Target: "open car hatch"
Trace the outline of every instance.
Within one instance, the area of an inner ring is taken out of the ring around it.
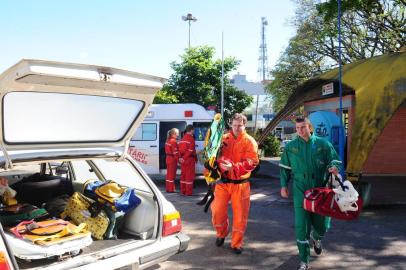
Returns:
[[[60,155],[65,155],[70,151],[91,155],[122,153],[127,143],[146,114],[148,107],[152,102],[155,94],[162,86],[164,79],[143,74],[105,67],[98,66],[34,60],[23,60],[18,63],[0,75],[1,112],[0,139],[1,154],[6,160],[8,155],[13,160],[13,153],[46,151]]]

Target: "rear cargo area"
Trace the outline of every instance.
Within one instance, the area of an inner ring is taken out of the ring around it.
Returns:
[[[28,243],[27,239],[19,239],[15,234],[11,232],[11,228],[16,228],[16,223],[23,221],[18,219],[13,222],[8,216],[9,212],[2,211],[9,207],[3,202],[0,208],[0,218],[10,246],[14,252],[20,269],[44,268],[64,264],[71,258],[77,260],[84,259],[102,252],[119,248],[122,253],[129,249],[146,244],[154,239],[159,218],[158,211],[158,205],[155,199],[154,193],[136,169],[128,166],[130,173],[134,173],[129,180],[129,174],[121,172],[116,175],[112,174],[113,177],[126,177],[126,182],[121,183],[117,180],[120,186],[125,183],[124,187],[133,189],[140,202],[135,208],[125,213],[112,211],[104,215],[103,207],[96,218],[101,216],[110,222],[111,233],[107,237],[107,231],[101,233],[103,239],[96,239],[94,232],[90,232],[87,238],[88,244],[82,245],[85,238],[76,239],[77,246],[72,248],[72,252],[66,252],[56,255],[48,254],[39,250],[44,246],[53,252],[59,248],[67,250],[63,245],[68,242],[60,244],[54,244],[44,241],[33,242]],[[12,170],[0,172],[0,177],[7,179],[10,188],[16,192],[15,198],[18,204],[29,205],[36,209],[44,209],[48,214],[47,218],[42,217],[37,220],[33,218],[36,223],[34,229],[38,229],[38,224],[42,224],[43,220],[56,219],[61,220],[61,212],[66,211],[68,205],[74,196],[78,194],[93,203],[93,199],[85,196],[84,188],[89,179],[94,179],[100,181],[113,180],[117,179],[105,178],[111,176],[101,170],[114,166],[128,168],[126,164],[119,165],[103,160],[92,161],[88,160],[69,161],[51,162],[35,164],[20,165]],[[69,216],[64,219],[72,223],[76,223]],[[29,225],[25,225],[23,232],[30,231]],[[86,226],[87,230],[101,227],[97,226]],[[32,248],[33,259],[30,259],[30,250]],[[112,217],[116,224],[112,226]],[[23,246],[21,241],[25,241]]]

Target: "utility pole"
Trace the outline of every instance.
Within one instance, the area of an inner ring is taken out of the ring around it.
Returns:
[[[268,73],[267,48],[265,34],[265,28],[268,24],[268,23],[265,17],[261,17],[261,44],[259,48],[260,48],[259,64],[258,73],[263,84],[266,81]],[[256,100],[255,118],[254,127],[254,131],[256,134],[257,128],[258,109],[259,103],[259,95],[257,95]]]
[[[190,13],[189,12],[186,16],[182,16],[182,20],[184,21],[188,21],[188,26],[189,24],[188,31],[188,47],[190,50],[191,45],[190,44],[190,33],[191,25],[191,21],[197,21],[197,18],[195,17]]]
[[[221,78],[221,114],[223,118],[224,116],[224,32],[222,32],[222,61]]]

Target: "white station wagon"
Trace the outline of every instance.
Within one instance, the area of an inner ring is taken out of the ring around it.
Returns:
[[[89,178],[103,181],[112,180],[122,185],[133,188],[141,201],[140,205],[125,215],[116,240],[95,240],[75,254],[58,252],[55,246],[48,249],[56,255],[49,258],[46,247],[29,250],[23,246],[23,240],[18,241],[10,235],[8,228],[0,225],[0,269],[115,269],[119,268],[142,269],[166,260],[172,255],[185,251],[189,242],[189,237],[181,232],[181,221],[179,212],[165,198],[147,175],[127,153],[130,139],[144,118],[156,92],[162,87],[163,79],[147,75],[105,67],[34,60],[23,60],[0,75],[1,114],[0,123],[0,176],[7,178],[10,186],[20,185],[17,194],[18,201],[33,200],[40,206],[53,195],[58,196],[65,192],[83,192],[85,183]]]

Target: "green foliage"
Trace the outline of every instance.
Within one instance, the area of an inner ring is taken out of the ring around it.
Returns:
[[[267,92],[273,97],[273,105],[276,112],[285,106],[287,100],[294,90],[303,82],[327,70],[337,66],[339,60],[338,51],[337,0],[329,0],[323,3],[315,0],[296,0],[297,10],[293,23],[296,28],[296,34],[290,41],[288,46],[279,59],[271,73],[274,81],[266,87]],[[344,64],[389,52],[399,51],[406,42],[406,21],[405,10],[406,2],[402,0],[341,0],[342,62]]]
[[[154,98],[153,103],[156,104],[168,104],[179,103],[178,99],[175,95],[171,94],[168,90],[168,88],[165,84],[162,89],[158,91],[158,92]]]
[[[274,69],[271,72],[272,77],[274,78],[272,82],[265,87],[265,89],[273,98],[273,107],[275,111],[281,110],[285,105],[289,97],[296,88],[302,83],[308,79],[322,72],[325,68],[324,59],[314,51],[311,44],[309,44],[309,39],[301,33],[298,33],[295,37],[291,39],[289,45],[280,58]]]
[[[371,57],[385,53],[399,51],[406,41],[406,18],[405,13],[406,1],[402,0],[341,0],[341,27],[342,39],[343,63],[349,63],[357,60]],[[338,62],[338,18],[338,9],[337,0],[330,0],[323,3],[316,4],[316,15],[323,24],[316,39],[317,42],[321,44],[320,51],[325,51],[327,56]]]
[[[221,105],[221,60],[213,60],[215,51],[213,47],[203,46],[186,49],[179,62],[172,62],[171,66],[174,72],[164,86],[161,94],[153,103],[196,103],[205,107],[213,105],[220,109]],[[252,103],[252,97],[239,90],[231,85],[228,75],[229,72],[235,70],[240,62],[232,57],[228,57],[224,59],[224,102],[225,120],[229,119],[231,115],[237,112],[241,112]]]
[[[262,145],[262,149],[265,157],[272,157],[279,156],[280,154],[280,142],[275,136],[271,135],[269,135],[264,141]]]

